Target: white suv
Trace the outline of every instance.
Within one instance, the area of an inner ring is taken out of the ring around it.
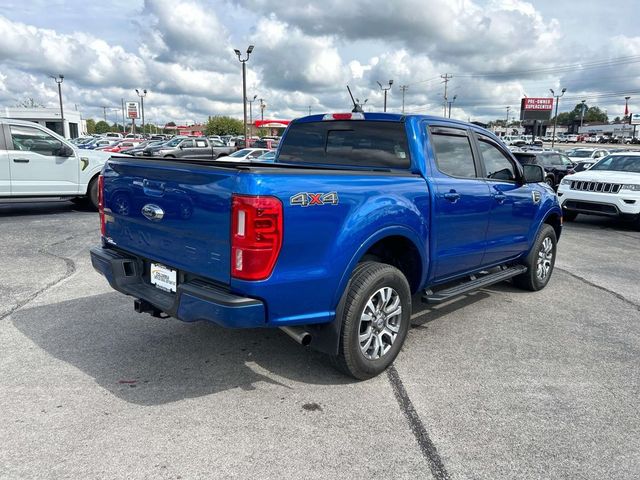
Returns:
[[[636,221],[636,225],[640,228],[640,152],[620,152],[605,157],[589,169],[578,173],[566,176],[562,179],[557,192],[564,214],[564,220],[573,221],[579,213],[583,214],[607,216],[617,216]]]

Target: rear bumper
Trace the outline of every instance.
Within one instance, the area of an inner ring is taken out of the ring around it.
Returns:
[[[92,264],[95,270],[106,278],[112,288],[122,293],[148,302],[161,311],[186,322],[205,320],[230,328],[257,328],[266,326],[266,310],[263,302],[256,299],[238,296],[214,285],[198,281],[192,281],[178,284],[176,293],[165,292],[153,286],[145,279],[144,262],[139,258],[124,255],[112,249],[93,247],[90,252]]]

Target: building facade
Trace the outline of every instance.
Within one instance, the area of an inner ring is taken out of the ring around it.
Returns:
[[[86,122],[79,111],[72,110],[68,111],[64,110],[64,126],[62,123],[59,108],[5,108],[0,110],[0,116],[3,117],[35,122],[53,131],[66,138],[76,138],[86,132]]]

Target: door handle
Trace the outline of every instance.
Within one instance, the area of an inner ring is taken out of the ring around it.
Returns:
[[[459,200],[460,196],[461,195],[455,192],[448,192],[443,195],[444,198],[452,203],[455,203]]]
[[[29,163],[30,161],[29,159],[21,158],[14,158],[13,161],[15,163]]]
[[[494,197],[499,204],[503,204],[505,201],[507,197],[504,194],[500,193],[496,193],[498,194],[494,194]]]

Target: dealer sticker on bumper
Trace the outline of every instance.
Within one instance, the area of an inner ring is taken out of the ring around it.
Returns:
[[[176,270],[170,269],[160,264],[151,263],[150,268],[150,280],[153,285],[162,290],[170,292],[176,292],[177,280],[177,274]]]

